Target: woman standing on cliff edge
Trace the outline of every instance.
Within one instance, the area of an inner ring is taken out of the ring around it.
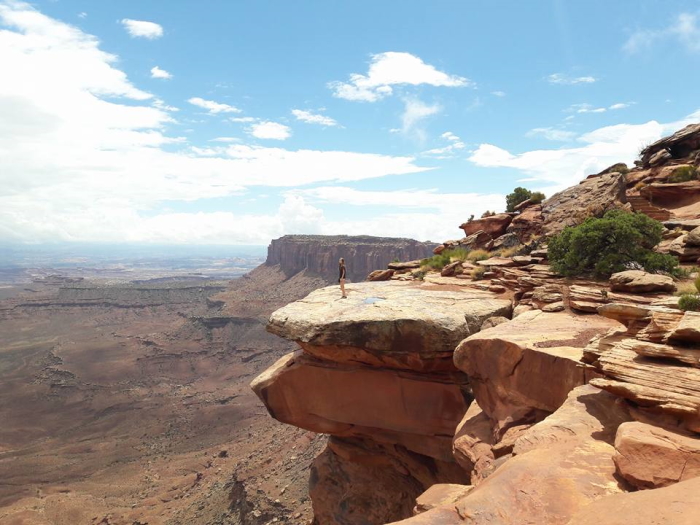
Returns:
[[[348,298],[345,291],[346,269],[344,258],[340,258],[339,263],[339,280],[341,292],[342,293],[341,298]]]

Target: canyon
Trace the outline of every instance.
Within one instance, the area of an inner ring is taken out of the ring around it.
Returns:
[[[100,270],[31,269],[13,273],[25,280],[4,285],[0,302],[0,405],[4,419],[0,431],[0,523],[11,525],[142,524],[183,525],[193,523],[262,525],[276,519],[301,523],[311,519],[307,480],[311,461],[325,448],[326,437],[272,421],[248,385],[255,376],[293,349],[293,345],[265,331],[270,313],[336,280],[338,248],[324,256],[333,241],[319,238],[316,245],[306,241],[306,249],[329,265],[299,270],[270,260],[231,282],[176,273],[170,280],[165,270],[152,271],[158,278],[141,281],[125,280],[123,271],[111,271],[108,279],[91,277],[105,273]],[[354,257],[390,262],[406,253],[403,240],[380,239],[373,247],[367,237],[367,255],[356,249]],[[274,253],[283,260],[292,260],[277,243]]]

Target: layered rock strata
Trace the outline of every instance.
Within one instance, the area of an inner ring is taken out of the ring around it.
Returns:
[[[451,444],[455,428],[469,406],[472,398],[468,377],[453,365],[452,353],[460,340],[477,331],[486,319],[495,316],[511,316],[511,302],[488,292],[471,289],[452,290],[429,284],[389,282],[352,284],[348,289],[349,297],[341,300],[338,287],[323,288],[275,312],[270,319],[268,331],[299,343],[301,350],[283,358],[254,381],[252,387],[274,417],[286,423],[333,436],[326,451],[315,462],[312,471],[311,491],[315,514],[319,523],[355,523],[352,513],[359,508],[373,508],[366,523],[382,523],[411,515],[415,497],[434,483],[465,483],[470,476],[454,462]],[[382,491],[361,489],[362,479],[370,486],[382,487]]]

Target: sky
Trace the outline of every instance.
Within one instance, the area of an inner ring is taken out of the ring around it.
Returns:
[[[89,0],[0,1],[0,243],[266,244],[283,234],[365,234],[439,241],[461,237],[458,224],[487,210],[504,211],[506,194],[519,185],[551,195],[618,161],[632,163],[642,147],[690,123],[700,121],[700,4],[695,0],[546,0],[378,1],[167,0],[100,2]]]

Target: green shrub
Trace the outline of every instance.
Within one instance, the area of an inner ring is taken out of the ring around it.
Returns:
[[[568,277],[590,274],[600,277],[608,277],[613,273],[627,269],[629,263],[637,263],[649,271],[662,271],[672,274],[677,272],[678,262],[674,257],[653,252],[652,249],[661,241],[663,228],[662,224],[641,213],[630,213],[620,210],[610,210],[601,218],[590,217],[578,226],[565,228],[562,233],[549,240],[548,247],[548,256],[555,271]]]
[[[700,293],[700,275],[696,277],[694,281],[694,285],[697,291]]]
[[[481,216],[481,218],[487,218],[496,215],[495,211],[486,210]]]
[[[688,182],[686,181],[696,180],[698,177],[697,168],[693,166],[681,166],[673,171],[673,172],[668,178],[668,182],[673,183]]]
[[[687,293],[686,294],[682,294],[678,301],[678,306],[680,310],[687,311],[700,311],[700,295]]]
[[[486,272],[486,268],[482,266],[478,266],[472,270],[471,276],[473,280],[481,280]]]
[[[462,248],[456,248],[454,249],[444,250],[443,252],[421,261],[421,266],[425,268],[436,270],[441,270],[448,264],[457,260],[464,261],[466,260],[470,252],[466,249]]]
[[[506,195],[506,211],[511,212],[515,211],[515,207],[519,204],[529,199],[534,199],[533,202],[538,203],[545,199],[545,195],[540,192],[534,192],[522,187],[516,187],[511,194]]]

